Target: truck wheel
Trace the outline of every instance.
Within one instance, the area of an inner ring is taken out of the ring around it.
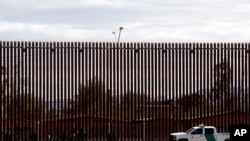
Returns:
[[[188,141],[188,139],[180,139],[177,141]]]
[[[230,139],[225,139],[225,141],[230,141]]]

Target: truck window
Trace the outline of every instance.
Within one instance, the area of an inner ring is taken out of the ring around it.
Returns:
[[[199,128],[195,130],[190,134],[202,134],[202,130],[203,129]]]
[[[189,134],[191,134],[189,133],[195,129],[193,128],[191,128],[187,130],[186,133]]]
[[[214,129],[212,128],[205,128],[205,134],[214,134]]]

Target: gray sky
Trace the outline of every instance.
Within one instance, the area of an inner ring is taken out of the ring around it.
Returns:
[[[246,0],[211,0],[207,1],[197,0],[45,0],[41,1],[21,0],[0,0],[1,9],[0,10],[0,40],[71,40],[84,41],[115,41],[115,37],[112,33],[114,30],[118,35],[120,26],[124,27],[121,37],[121,41],[175,41],[250,41],[250,28],[248,27],[250,24],[250,1]]]

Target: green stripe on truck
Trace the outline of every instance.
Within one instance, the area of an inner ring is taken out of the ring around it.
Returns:
[[[206,141],[216,141],[214,137],[214,135],[210,134],[205,134]]]

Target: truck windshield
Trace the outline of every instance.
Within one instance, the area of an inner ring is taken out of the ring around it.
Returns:
[[[194,128],[189,128],[191,129],[188,129],[185,133],[189,134],[190,132],[194,130]]]

